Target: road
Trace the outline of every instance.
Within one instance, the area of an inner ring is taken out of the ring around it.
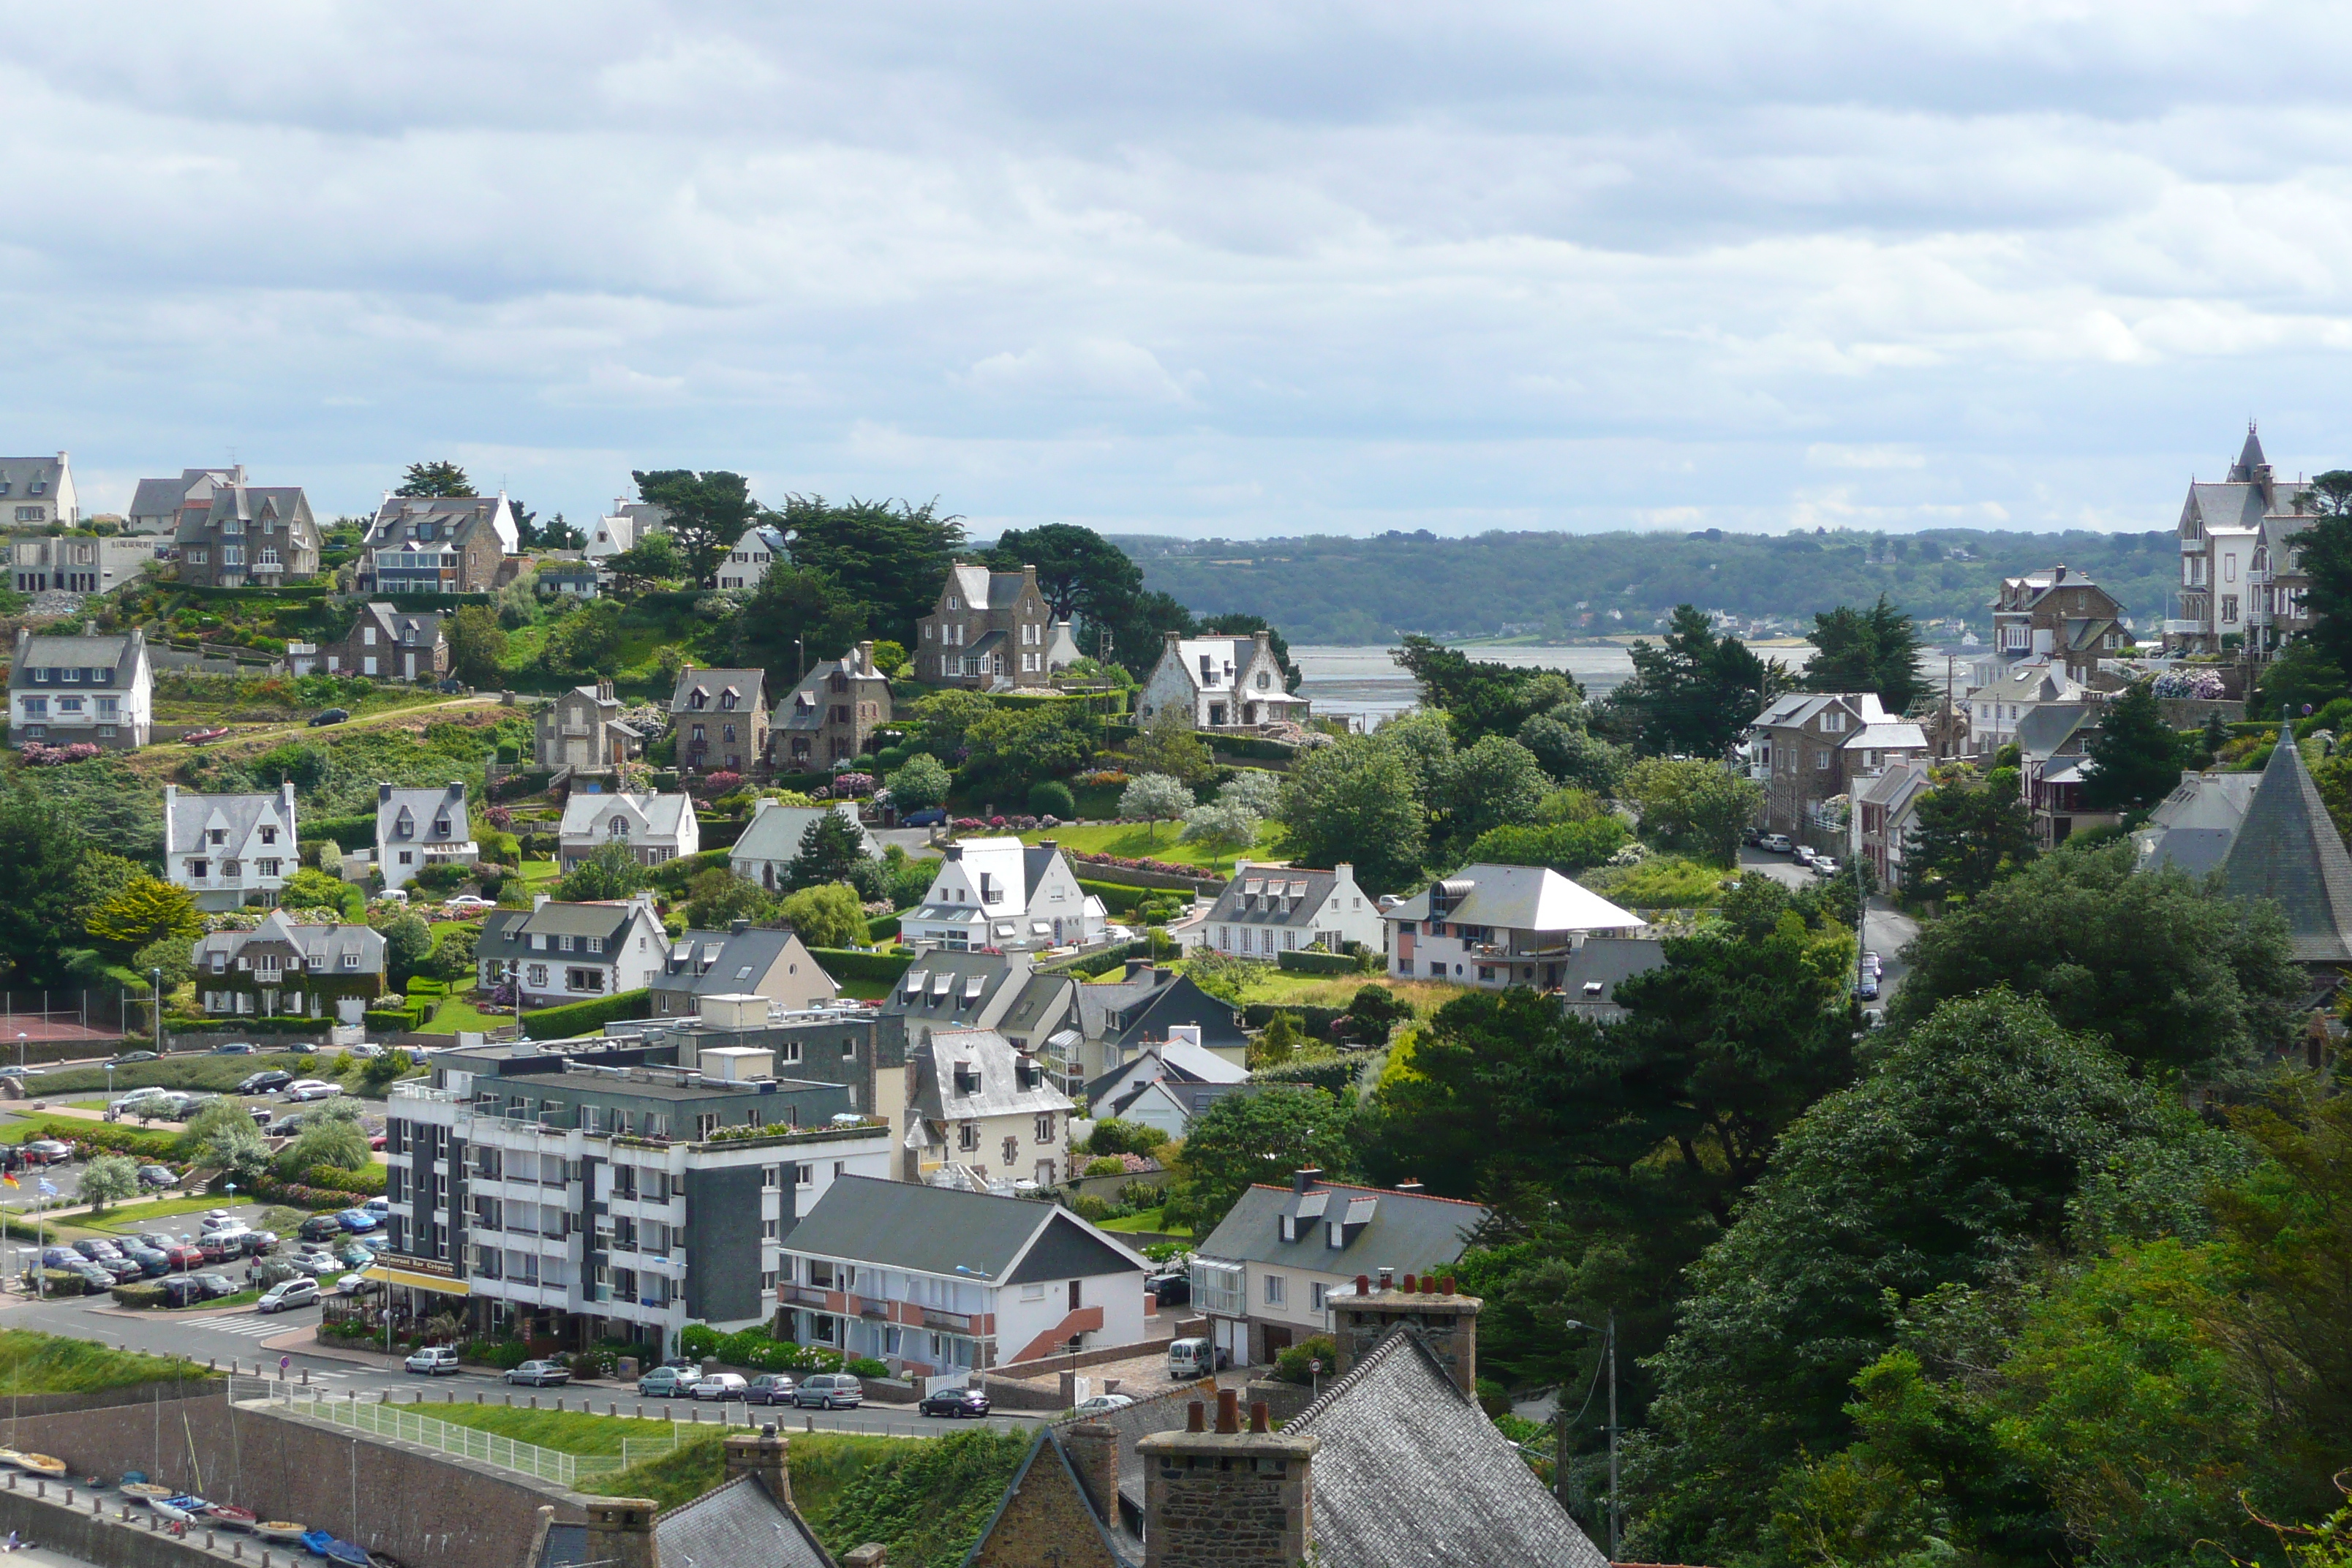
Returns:
[[[453,697],[444,701],[418,704],[351,719],[337,726],[320,726],[344,731],[397,724],[422,714],[444,713],[452,709],[499,705],[497,695],[467,697]],[[280,724],[263,725],[246,730],[232,726],[232,733],[200,744],[198,749],[305,735],[311,727],[307,719]]]
[[[1880,954],[1882,965],[1878,1007],[1888,1004],[1908,970],[1899,954],[1919,933],[1918,922],[1881,896],[1874,896],[1867,901],[1864,921],[1864,948]],[[1769,853],[1754,847],[1743,846],[1739,852],[1739,867],[1744,873],[1761,873],[1795,889],[1817,885],[1811,870],[1788,856]]]

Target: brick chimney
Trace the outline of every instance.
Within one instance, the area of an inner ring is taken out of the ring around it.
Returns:
[[[1104,1422],[1080,1422],[1063,1430],[1061,1436],[1064,1447],[1098,1520],[1115,1530],[1119,1524],[1118,1492],[1118,1439],[1117,1428]]]
[[[597,1498],[587,1502],[588,1560],[614,1568],[659,1568],[654,1532],[654,1521],[659,1504],[653,1499]]]
[[[1367,1276],[1357,1276],[1355,1295],[1332,1298],[1337,1373],[1343,1375],[1399,1323],[1413,1325],[1456,1386],[1467,1396],[1475,1397],[1476,1320],[1484,1303],[1480,1299],[1456,1293],[1452,1277],[1405,1275],[1401,1287],[1391,1287],[1386,1269],[1377,1289]]]
[[[1254,1405],[1244,1431],[1234,1390],[1220,1390],[1213,1431],[1201,1401],[1188,1406],[1188,1430],[1150,1434],[1135,1445],[1145,1464],[1145,1568],[1289,1568],[1305,1561],[1311,1534],[1311,1468],[1320,1437],[1273,1432],[1265,1404]]]
[[[757,1432],[729,1436],[724,1444],[725,1478],[730,1481],[743,1475],[754,1476],[778,1506],[789,1506],[792,1500],[787,1455],[788,1441],[772,1422]]]

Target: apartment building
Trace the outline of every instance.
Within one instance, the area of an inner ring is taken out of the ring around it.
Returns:
[[[147,566],[158,558],[155,541],[136,536],[27,535],[10,540],[9,576],[17,593],[68,592],[86,595],[109,593],[140,578]]]

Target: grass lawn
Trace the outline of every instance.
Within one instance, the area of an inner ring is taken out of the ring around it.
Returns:
[[[56,1336],[27,1331],[0,1331],[0,1392],[30,1394],[87,1392],[172,1378],[202,1377],[205,1373],[185,1360],[113,1350],[90,1341]]]
[[[926,1440],[794,1431],[791,1435],[792,1487],[795,1506],[814,1522],[821,1521],[847,1486],[877,1465]],[[609,1476],[594,1478],[583,1483],[583,1490],[607,1495],[654,1498],[663,1509],[674,1508],[714,1488],[724,1479],[723,1433],[706,1425],[696,1436],[692,1427],[684,1430],[677,1451]]]
[[[452,995],[445,998],[419,1033],[454,1035],[459,1031],[486,1031],[510,1026],[515,1022],[511,1012],[485,1013],[467,996]]]
[[[528,888],[542,883],[551,883],[560,879],[560,868],[556,860],[551,858],[542,860],[525,860],[518,867],[518,874]]]
[[[1472,993],[1473,988],[1441,981],[1402,980],[1379,973],[1349,975],[1318,975],[1279,970],[1267,965],[1263,975],[1254,979],[1244,993],[1243,1002],[1346,1008],[1357,990],[1366,984],[1382,984],[1411,1003],[1420,1016],[1426,1017],[1448,1003]]]
[[[840,995],[861,1001],[876,1001],[887,999],[894,988],[893,983],[873,980],[852,979],[842,983]]]
[[[1102,1222],[1099,1227],[1106,1231],[1118,1233],[1151,1233],[1187,1237],[1195,1234],[1190,1226],[1166,1226],[1161,1220],[1161,1210],[1151,1208],[1123,1218]]]
[[[224,1198],[199,1195],[154,1201],[110,1207],[103,1214],[77,1216],[89,1229],[126,1234],[145,1227],[150,1222],[181,1215],[202,1212],[224,1205]]]
[[[512,1391],[518,1405],[512,1409],[498,1403],[500,1394],[486,1395],[490,1402],[478,1406],[469,1403],[436,1404],[431,1397],[415,1407],[397,1400],[394,1407],[581,1457],[621,1455],[623,1440],[667,1441],[674,1425],[669,1420],[586,1414],[579,1410],[530,1409],[520,1407],[530,1394],[537,1394],[545,1406],[560,1397],[575,1407],[583,1397],[599,1405],[617,1403],[624,1409],[633,1408],[637,1402],[633,1383],[619,1380],[569,1385],[562,1389]],[[694,1429],[685,1420],[691,1402],[677,1403],[681,1445]],[[647,1401],[648,1408],[661,1408],[671,1401]],[[796,1453],[801,1444],[797,1435],[793,1446]]]
[[[1202,846],[1182,842],[1178,837],[1181,824],[1162,824],[1154,828],[1150,825],[1096,825],[1041,829],[1023,837],[1027,843],[1049,837],[1067,849],[1089,853],[1107,853],[1125,858],[1151,858],[1210,868],[1223,875],[1235,857],[1230,853],[1213,857]],[[1255,847],[1242,854],[1259,860],[1274,856],[1281,830],[1277,823],[1263,823]]]
[[[299,1053],[267,1051],[254,1055],[175,1054],[157,1061],[137,1063],[112,1069],[113,1089],[118,1097],[126,1089],[152,1085],[182,1089],[225,1092],[249,1075],[266,1069],[294,1071]],[[76,1104],[79,1097],[108,1089],[108,1071],[101,1067],[83,1067],[36,1072],[26,1082],[27,1090],[34,1098]],[[89,1104],[102,1110],[103,1100]]]

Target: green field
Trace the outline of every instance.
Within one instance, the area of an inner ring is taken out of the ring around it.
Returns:
[[[1102,1222],[1099,1228],[1117,1233],[1148,1233],[1189,1237],[1194,1235],[1192,1227],[1181,1225],[1171,1226],[1162,1224],[1160,1209],[1143,1210],[1124,1218]]]
[[[1041,829],[1023,836],[1024,842],[1033,843],[1049,837],[1066,849],[1087,853],[1106,853],[1129,858],[1155,858],[1223,872],[1235,858],[1232,853],[1213,857],[1202,847],[1180,840],[1181,824],[1164,823],[1156,826],[1108,824]],[[1241,854],[1255,860],[1275,857],[1281,830],[1277,823],[1262,823],[1257,846]],[[1082,864],[1077,868],[1082,876],[1087,868]]]
[[[429,1019],[420,1028],[419,1033],[454,1035],[460,1031],[487,1031],[513,1026],[515,1020],[511,1012],[486,1013],[477,1006],[470,996],[451,995],[444,999]]]
[[[87,1392],[167,1379],[199,1378],[206,1374],[189,1361],[110,1349],[90,1341],[56,1336],[33,1331],[0,1330],[0,1392],[25,1394]]]
[[[153,1222],[222,1205],[224,1200],[219,1197],[198,1195],[112,1206],[103,1213],[76,1216],[79,1222],[90,1230],[127,1233],[146,1227]]]

